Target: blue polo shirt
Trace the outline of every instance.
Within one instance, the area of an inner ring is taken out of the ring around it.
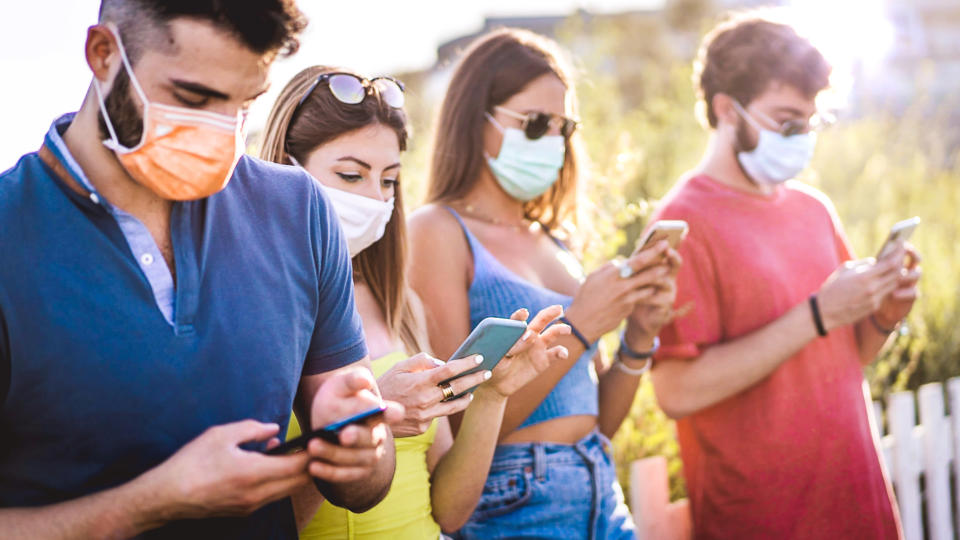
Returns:
[[[286,426],[301,375],[321,373],[358,361],[367,354],[354,301],[350,258],[334,210],[315,182],[304,171],[243,156],[226,188],[208,199],[174,203],[170,223],[177,272],[172,326],[156,302],[151,284],[112,212],[104,204],[72,190],[33,152],[0,176],[0,507],[45,505],[79,497],[124,483],[160,463],[210,426],[251,418]],[[146,537],[296,538],[289,499],[273,503],[247,517],[176,522],[148,533]],[[82,173],[57,139],[67,125],[60,123],[44,143],[79,184]]]

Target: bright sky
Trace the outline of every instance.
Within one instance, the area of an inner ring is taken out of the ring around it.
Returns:
[[[413,0],[409,2],[386,0],[345,1],[299,0],[311,21],[298,54],[275,65],[272,73],[273,91],[258,102],[250,118],[255,128],[263,122],[274,97],[290,77],[306,66],[317,64],[342,65],[370,75],[430,66],[435,59],[436,46],[442,41],[479,30],[485,15],[546,15],[567,14],[580,7],[593,11],[616,11],[660,5],[662,0],[480,0],[461,1],[441,0]],[[32,0],[28,2],[5,2],[0,20],[0,123],[0,172],[13,166],[20,155],[38,149],[51,121],[58,115],[78,108],[92,77],[82,55],[86,28],[96,22],[99,0]]]

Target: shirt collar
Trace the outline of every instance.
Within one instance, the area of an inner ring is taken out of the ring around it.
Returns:
[[[71,112],[58,117],[51,125],[45,137],[45,144],[64,167],[67,172],[78,182],[81,187],[89,193],[89,197],[94,203],[102,205],[113,213],[114,209],[98,192],[70,152],[62,136],[75,118],[77,112]]]
[[[92,194],[100,195],[98,193],[70,152],[62,136],[77,114],[74,112],[62,115],[51,124],[45,138],[45,143],[64,166],[67,171],[72,175],[83,188]]]

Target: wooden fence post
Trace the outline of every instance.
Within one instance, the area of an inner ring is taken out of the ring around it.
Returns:
[[[918,392],[921,425],[923,429],[923,465],[925,484],[925,497],[927,512],[927,535],[932,540],[953,540],[953,533],[951,509],[950,476],[950,453],[951,439],[944,413],[943,386],[939,383],[930,383],[921,386]]]
[[[905,536],[906,540],[923,540],[921,501],[919,487],[920,455],[914,437],[914,431],[916,418],[913,392],[897,392],[890,395],[887,413],[889,429],[894,439],[892,472]]]
[[[684,540],[691,538],[691,518],[687,499],[669,503],[669,484],[666,458],[662,456],[655,456],[634,461],[631,465],[630,506],[637,530],[637,537],[641,540]]]
[[[954,478],[960,480],[960,376],[947,380],[947,388],[950,411],[949,426],[951,433],[953,468],[952,473]],[[960,497],[957,497],[954,520],[955,527],[960,531]]]

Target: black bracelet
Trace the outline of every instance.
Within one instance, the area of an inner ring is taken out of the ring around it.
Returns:
[[[809,302],[813,318],[817,332],[820,337],[825,337],[828,333],[823,323],[817,300],[816,294],[811,294],[809,298]]]
[[[652,358],[659,349],[660,347],[660,341],[658,336],[654,337],[652,348],[648,351],[638,352],[631,349],[626,342],[625,337],[625,333],[621,333],[620,340],[620,352],[629,358],[633,359],[644,360]]]
[[[573,324],[569,319],[564,316],[559,318],[560,321],[569,326],[574,337],[578,339],[586,350],[588,350],[591,348],[591,344],[586,338]]]
[[[874,314],[869,315],[869,319],[874,328],[880,333],[884,335],[888,335],[892,333],[897,330],[899,323],[892,328],[889,329],[882,326],[876,318]]]

